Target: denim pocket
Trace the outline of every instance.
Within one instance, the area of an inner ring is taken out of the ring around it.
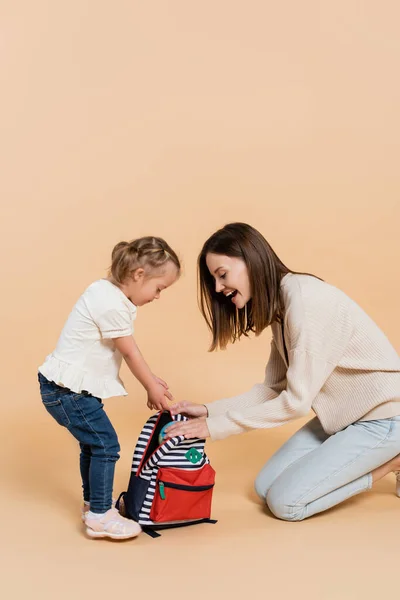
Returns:
[[[387,440],[391,434],[393,429],[394,425],[392,418],[386,418],[388,419],[383,419],[360,421],[354,423],[354,425],[360,427],[366,431],[370,435],[383,442]]]
[[[55,392],[54,394],[42,395],[42,400],[43,404],[48,412],[57,422],[59,424],[64,427],[68,427],[70,424],[70,420],[63,406],[61,401],[57,398],[57,394]]]

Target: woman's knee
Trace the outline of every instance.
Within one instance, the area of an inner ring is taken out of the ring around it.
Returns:
[[[269,490],[272,486],[279,475],[280,474],[271,462],[272,461],[268,461],[261,470],[258,474],[255,480],[254,485],[255,490],[260,499],[265,502]]]
[[[288,497],[278,485],[273,485],[268,492],[266,496],[266,503],[269,509],[276,518],[287,521],[302,521],[305,517],[304,507],[299,507],[292,503]]]
[[[256,478],[254,483],[254,487],[255,491],[261,500],[266,501],[266,498],[268,490],[264,479],[260,473]]]

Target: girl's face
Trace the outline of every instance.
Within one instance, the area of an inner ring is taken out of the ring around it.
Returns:
[[[243,260],[239,258],[216,254],[212,253],[208,253],[206,257],[206,263],[209,270],[215,281],[215,289],[217,293],[221,293],[230,298],[231,302],[239,309],[243,308],[251,298],[251,289],[247,267]]]
[[[176,282],[179,276],[178,269],[172,261],[168,261],[161,272],[147,273],[144,269],[140,268],[133,272],[132,278],[128,280],[122,288],[124,292],[134,305],[140,306],[159,299],[161,292]]]

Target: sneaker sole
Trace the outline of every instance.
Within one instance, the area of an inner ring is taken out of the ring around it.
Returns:
[[[107,538],[119,540],[129,539],[137,537],[142,531],[141,528],[138,532],[131,534],[114,534],[106,532],[97,532],[87,527],[86,531],[87,535],[93,539],[98,538]]]

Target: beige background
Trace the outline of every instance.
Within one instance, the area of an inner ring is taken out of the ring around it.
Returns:
[[[203,402],[238,393],[262,378],[269,347],[269,332],[217,354],[207,354],[209,336],[197,307],[195,261],[204,239],[228,221],[243,220],[259,228],[291,269],[312,271],[343,289],[365,308],[400,349],[400,323],[398,315],[400,87],[399,4],[393,0],[282,1],[90,1],[0,0],[0,120],[2,299],[2,502],[1,535],[3,550],[1,587],[3,598],[106,598],[144,593],[164,597],[272,596],[277,598],[342,599],[374,598],[378,593],[397,590],[400,501],[393,494],[393,476],[384,479],[372,492],[301,524],[281,523],[262,511],[251,486],[259,467],[301,423],[235,438],[207,446],[218,476],[213,508],[219,525],[169,532],[156,542],[146,536],[123,544],[88,541],[79,524],[80,487],[75,443],[40,407],[35,371],[55,343],[69,311],[87,284],[105,275],[114,243],[147,234],[161,235],[178,251],[184,262],[184,277],[156,303],[139,311],[135,337],[153,370],[168,381],[176,398]],[[147,417],[144,391],[124,369],[129,398],[108,400],[107,409],[121,437],[122,457],[117,467],[116,492],[126,487],[136,435]]]

